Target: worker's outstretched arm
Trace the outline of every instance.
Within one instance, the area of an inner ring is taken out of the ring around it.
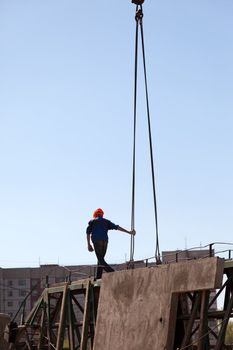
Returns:
[[[93,252],[94,250],[91,244],[90,235],[91,234],[87,234],[87,239],[88,251]]]
[[[130,231],[121,227],[122,226],[118,226],[118,230],[129,234],[134,235],[136,234],[136,231],[134,230],[130,230]]]

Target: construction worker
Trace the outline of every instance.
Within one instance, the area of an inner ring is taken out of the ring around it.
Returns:
[[[91,252],[95,251],[98,261],[96,277],[99,280],[102,276],[103,268],[107,272],[114,272],[113,268],[108,265],[104,259],[107,250],[108,240],[108,230],[118,230],[130,234],[134,235],[136,234],[135,230],[130,231],[123,228],[118,225],[116,225],[107,219],[103,218],[104,213],[102,209],[98,207],[93,213],[93,220],[89,221],[88,226],[86,230],[88,250]],[[92,239],[93,247],[91,241]]]

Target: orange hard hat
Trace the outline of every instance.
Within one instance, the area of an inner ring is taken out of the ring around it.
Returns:
[[[98,208],[93,212],[93,216],[95,219],[98,215],[99,214],[104,215],[104,211],[100,208]]]

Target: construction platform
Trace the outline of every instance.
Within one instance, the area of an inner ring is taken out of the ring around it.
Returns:
[[[228,321],[233,315],[233,262],[217,257],[208,258],[142,268],[126,270],[112,273],[104,274],[102,280],[88,279],[58,284],[46,288],[27,318],[19,325],[11,324],[8,330],[7,338],[12,345],[12,349],[21,350],[63,349],[80,350],[172,350],[194,349],[201,350],[213,349],[218,350],[227,348],[224,342]],[[221,309],[215,305],[221,299]]]

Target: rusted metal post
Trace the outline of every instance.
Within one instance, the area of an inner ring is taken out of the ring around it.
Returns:
[[[40,326],[40,333],[38,345],[37,349],[39,350],[43,347],[42,346],[44,339],[44,330],[45,324],[44,326],[45,321],[46,309],[45,301],[43,304],[43,306],[41,319]]]
[[[212,242],[209,246],[209,257],[213,257],[213,251],[212,246],[213,248],[213,244]]]
[[[46,309],[47,319],[47,330],[48,346],[48,350],[51,350],[51,325],[50,308],[50,303],[48,291],[46,288],[44,295],[45,293],[44,297]]]
[[[74,320],[72,312],[72,301],[71,292],[69,289],[68,294],[67,302],[68,310],[68,321],[69,339],[69,349],[71,350],[75,350],[74,335]]]
[[[208,325],[208,312],[209,298],[210,292],[207,290],[205,290],[201,292],[201,305],[200,316],[199,335],[198,346],[197,350],[209,350],[209,344]]]
[[[67,295],[67,290],[68,284],[66,283],[63,289],[62,303],[61,306],[60,315],[59,326],[57,336],[56,350],[62,350],[63,344],[63,339],[65,327],[65,316],[66,308],[65,310]]]
[[[188,322],[184,338],[183,339],[181,346],[181,348],[186,347],[191,341],[192,330],[193,328],[194,322],[196,318],[198,309],[199,309],[200,301],[200,293],[197,293],[196,296],[193,306],[189,321]]]
[[[85,301],[84,312],[83,323],[81,341],[80,350],[86,350],[88,338],[88,333],[90,314],[90,282],[89,280],[86,286],[86,292]]]

